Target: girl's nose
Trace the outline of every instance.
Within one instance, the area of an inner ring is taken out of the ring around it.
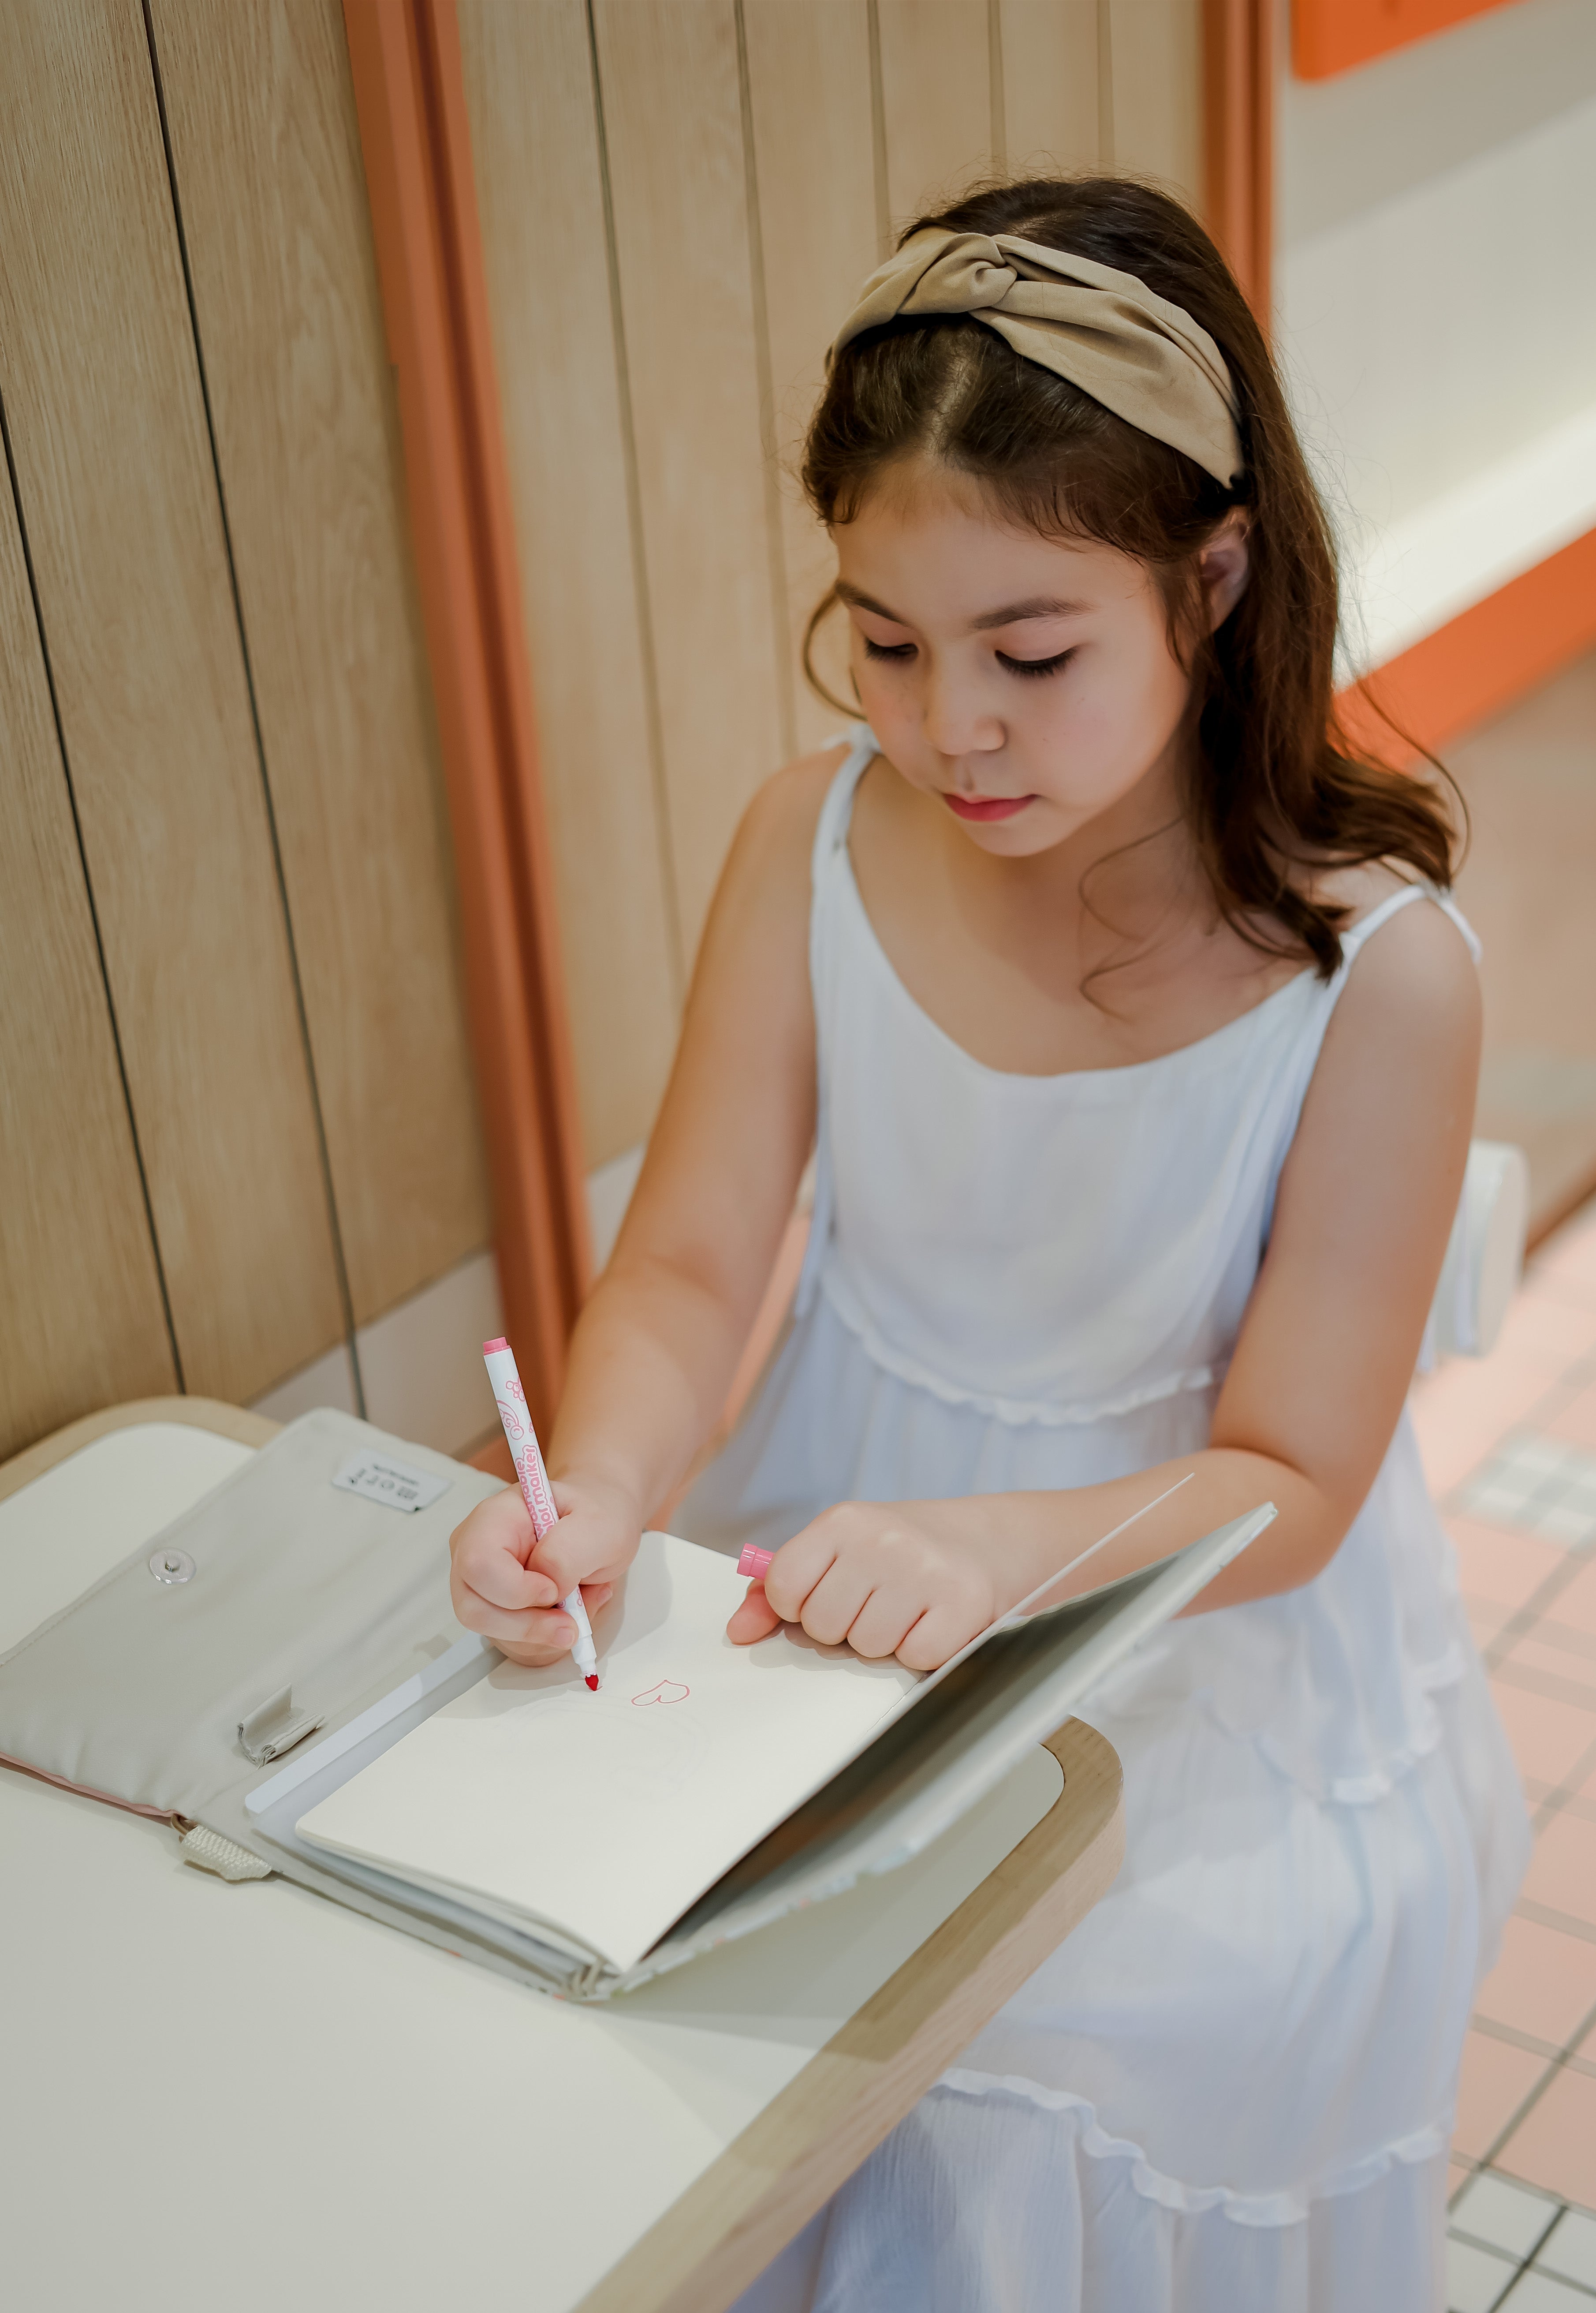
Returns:
[[[1000,719],[985,710],[973,692],[956,682],[931,675],[923,699],[923,731],[927,743],[940,754],[951,758],[995,751],[1004,745],[1004,734]]]

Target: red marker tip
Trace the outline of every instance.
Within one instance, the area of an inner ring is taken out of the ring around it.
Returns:
[[[599,1688],[599,1680],[596,1673],[585,1675],[585,1684],[590,1690],[596,1693]]]

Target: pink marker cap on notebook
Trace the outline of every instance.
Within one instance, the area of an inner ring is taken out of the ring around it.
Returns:
[[[738,1561],[737,1568],[739,1575],[755,1580],[763,1580],[776,1553],[750,1543],[744,1546]]]

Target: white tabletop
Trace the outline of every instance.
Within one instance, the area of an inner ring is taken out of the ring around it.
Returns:
[[[170,1830],[14,1774],[0,1772],[0,1997],[4,2089],[0,2107],[0,2260],[9,2302],[46,2313],[431,2313],[467,2293],[473,2306],[564,2313],[637,2240],[1049,1810],[1063,1786],[1057,1761],[1038,1749],[979,1811],[916,1863],[600,2007],[566,2004],[451,1957],[279,1879],[229,1886],[180,1862]],[[0,1652],[235,1468],[251,1448],[177,1423],[148,1423],[101,1438],[0,1504]]]

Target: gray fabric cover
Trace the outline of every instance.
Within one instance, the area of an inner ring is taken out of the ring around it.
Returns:
[[[460,1635],[448,1600],[448,1537],[472,1505],[498,1490],[501,1482],[341,1413],[323,1409],[295,1420],[231,1477],[0,1659],[0,1751],[77,1785],[206,1823],[235,1838],[242,1837],[241,1791],[274,1770],[251,1763],[239,1744],[238,1727],[281,1688],[292,1687],[295,1714],[309,1709],[327,1732],[398,1684]],[[334,1486],[333,1475],[354,1452],[374,1448],[449,1481],[445,1492],[429,1508],[408,1514]],[[197,1565],[192,1579],[174,1586],[156,1581],[146,1563],[156,1544],[187,1551]]]
[[[239,1745],[238,1725],[285,1685],[321,1721],[314,1743],[390,1692],[461,1635],[448,1601],[448,1537],[472,1505],[500,1490],[502,1482],[344,1414],[323,1409],[299,1419],[185,1514],[0,1658],[0,1753],[92,1791],[185,1816],[256,1854],[274,1870],[368,1916],[523,1982],[546,1985],[548,1976],[456,1922],[438,1921],[396,1886],[391,1898],[341,1878],[266,1836],[242,1804],[247,1792],[278,1772],[281,1761],[254,1765]],[[333,1474],[354,1452],[374,1450],[449,1480],[446,1491],[426,1509],[404,1514],[333,1486]],[[158,1584],[146,1563],[157,1546],[187,1550],[197,1570],[187,1585]]]

